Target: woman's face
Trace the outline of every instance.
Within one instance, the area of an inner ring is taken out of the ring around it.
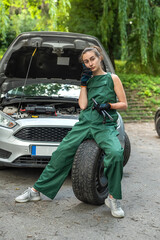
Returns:
[[[101,69],[101,57],[97,57],[94,51],[88,51],[84,54],[83,55],[83,61],[86,67],[90,69],[92,72],[96,72]]]

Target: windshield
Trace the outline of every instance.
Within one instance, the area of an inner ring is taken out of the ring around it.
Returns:
[[[29,85],[24,87],[24,86],[12,89],[13,90],[8,91],[7,96],[10,97],[50,97],[54,97],[77,98],[77,99],[79,98],[80,88],[79,86],[67,84],[52,83],[44,84],[40,83],[42,84],[35,84]]]

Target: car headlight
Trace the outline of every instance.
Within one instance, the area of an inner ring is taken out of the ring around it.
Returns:
[[[10,117],[1,111],[0,112],[0,126],[2,126],[8,128],[14,128],[12,127],[16,126],[16,124],[13,118]]]

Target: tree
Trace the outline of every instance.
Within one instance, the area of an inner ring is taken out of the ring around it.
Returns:
[[[9,13],[9,9],[10,3],[9,5],[8,1],[4,0],[0,0],[0,40],[5,40],[6,36],[6,31],[8,27],[9,23],[9,16],[8,18]]]
[[[120,58],[127,61],[128,69],[135,69],[135,71],[145,71],[153,74],[159,72],[160,54],[160,1],[158,0],[94,0],[90,1],[80,0],[70,0],[71,4],[69,22],[68,21],[69,31],[78,32],[94,35],[100,39],[107,51],[114,66],[114,58]]]
[[[160,69],[160,0],[87,0],[0,0],[0,47],[3,51],[19,33],[29,31],[66,31],[84,33],[98,37],[107,51],[114,66],[114,59],[121,59],[126,61],[127,68],[130,72],[132,70],[151,73],[158,73]]]
[[[10,43],[16,36],[22,32],[31,31],[68,31],[67,24],[66,26],[66,21],[68,17],[68,10],[70,6],[69,0],[0,0],[0,47],[7,47]]]

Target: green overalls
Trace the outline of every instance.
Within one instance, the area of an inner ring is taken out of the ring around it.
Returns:
[[[89,79],[87,87],[88,97],[88,105],[87,109],[81,111],[79,118],[79,122],[76,123],[72,129],[66,136],[60,144],[56,151],[53,153],[50,161],[42,173],[40,177],[34,186],[35,189],[52,199],[54,198],[68,175],[71,169],[75,154],[79,146],[83,140],[89,138],[93,138],[100,147],[105,152],[104,165],[105,169],[104,172],[108,180],[108,184],[109,192],[114,198],[118,199],[122,199],[121,192],[121,182],[123,171],[123,149],[121,145],[117,136],[118,132],[116,129],[116,123],[118,116],[116,110],[109,110],[108,112],[114,120],[112,123],[107,117],[105,125],[103,122],[103,116],[98,113],[97,110],[92,110],[93,104],[92,98],[94,98],[99,104],[107,102],[113,103],[117,103],[116,95],[114,89],[114,84],[110,73],[103,75],[95,76]]]

